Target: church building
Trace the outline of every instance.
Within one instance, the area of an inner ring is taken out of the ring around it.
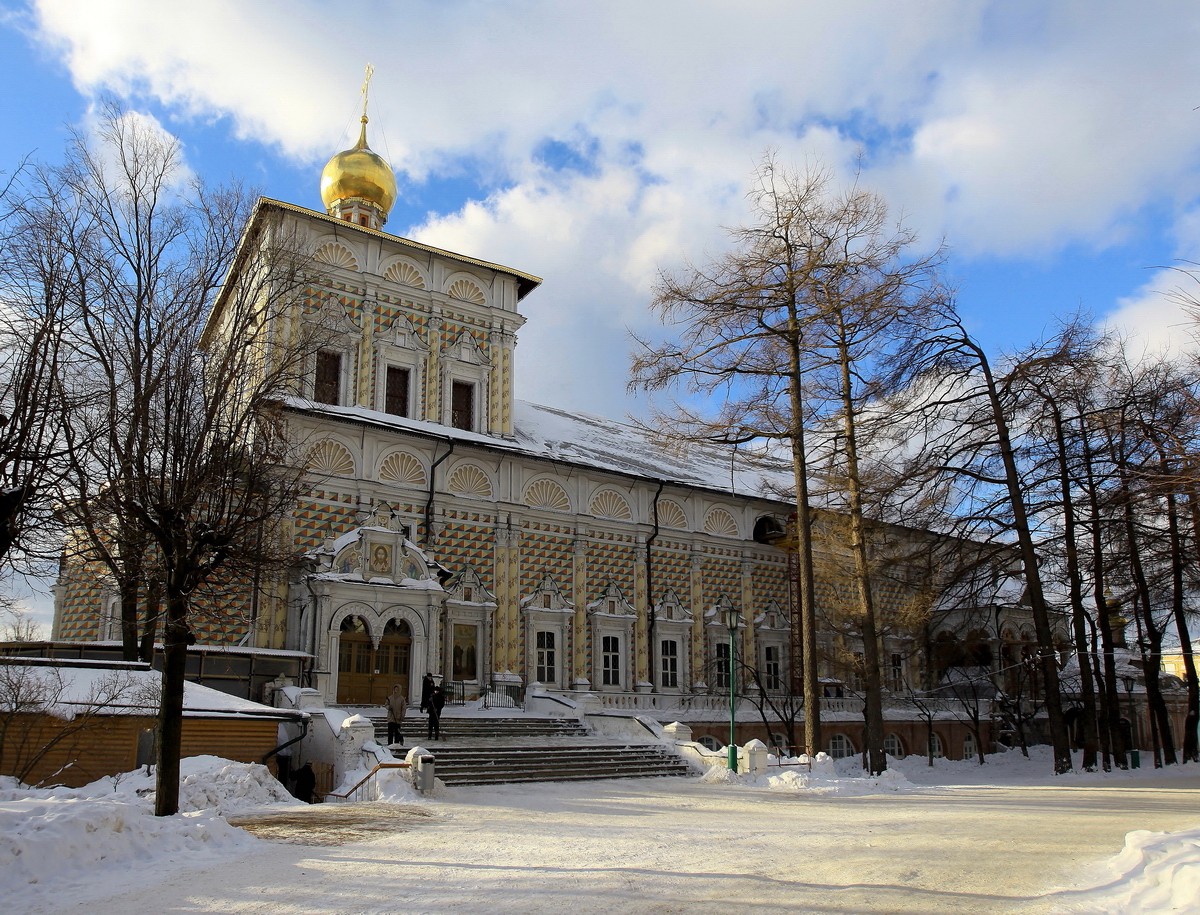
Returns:
[[[414,697],[426,672],[445,684],[450,697],[516,696],[536,682],[549,692],[590,693],[612,707],[647,710],[670,707],[728,707],[731,649],[759,678],[738,688],[785,692],[792,687],[798,633],[788,552],[779,545],[794,507],[781,494],[791,490],[791,467],[716,448],[670,446],[627,424],[516,399],[514,385],[522,304],[543,282],[527,272],[391,235],[384,228],[397,191],[393,171],[368,145],[366,115],[357,144],[329,160],[321,176],[322,212],[268,198],[260,200],[245,238],[266,227],[299,239],[312,258],[312,278],[292,317],[321,329],[323,343],[312,352],[303,385],[282,407],[288,435],[306,446],[308,486],[289,521],[298,561],[285,581],[266,583],[246,601],[256,610],[196,624],[201,643],[306,655],[304,679],[332,705],[379,704],[397,683]],[[76,579],[58,588],[54,639],[112,639],[119,611],[102,579]],[[915,634],[895,634],[883,647],[892,689],[917,684],[922,676]],[[821,673],[831,685],[831,713],[837,712],[839,645],[829,636]],[[839,589],[828,579],[818,582],[822,602],[837,602]],[[881,587],[881,604],[904,599],[899,590]],[[862,716],[846,708],[858,733]],[[209,326],[220,325],[219,301]]]

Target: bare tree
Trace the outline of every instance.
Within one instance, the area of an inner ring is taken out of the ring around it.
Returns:
[[[122,601],[122,635],[127,652],[138,652],[138,602],[145,604],[142,636],[161,630],[164,654],[159,718],[156,814],[176,813],[185,661],[198,622],[218,622],[239,611],[254,577],[279,569],[291,558],[291,546],[281,526],[298,493],[304,459],[281,425],[282,400],[299,390],[299,378],[317,340],[291,320],[307,278],[307,261],[283,231],[280,219],[256,218],[254,198],[238,188],[214,190],[186,179],[177,142],[134,116],[110,106],[95,137],[76,136],[68,161],[46,184],[62,188],[61,210],[72,213],[65,241],[76,268],[80,313],[75,341],[97,400],[75,416],[75,427],[86,430],[87,445],[73,451],[73,492],[65,511],[83,540],[82,560],[100,560],[117,581]],[[144,598],[156,588],[159,596],[152,604]]]
[[[817,677],[816,598],[805,428],[806,283],[813,266],[813,240],[808,233],[806,209],[817,204],[823,192],[824,177],[815,176],[808,186],[792,186],[769,156],[761,165],[749,196],[756,224],[730,231],[733,251],[706,268],[692,267],[679,276],[661,273],[652,307],[665,324],[679,328],[679,340],[658,344],[637,337],[629,386],[657,392],[678,386],[693,394],[720,394],[724,401],[715,415],[677,403],[655,415],[656,425],[672,437],[737,445],[753,442],[782,443],[790,449],[796,507],[795,548],[799,597],[798,639],[793,640],[792,670],[801,674],[805,713],[805,752],[814,755],[820,746],[820,696]]]
[[[1072,759],[1058,680],[1058,656],[1035,535],[1036,516],[1031,510],[1015,437],[1024,433],[1016,388],[1020,373],[1011,366],[997,373],[987,353],[967,331],[961,320],[948,309],[939,332],[914,341],[909,354],[910,366],[923,367],[931,381],[926,384],[934,393],[920,402],[914,411],[927,417],[921,421],[922,445],[920,461],[912,464],[915,478],[930,479],[926,472],[954,481],[962,498],[951,502],[948,520],[963,531],[989,536],[1012,536],[1019,550],[1028,600],[1037,641],[1037,655],[1056,773],[1071,771]]]
[[[0,625],[0,642],[29,642],[40,641],[43,637],[42,628],[40,624],[29,616],[27,612],[14,601],[6,599],[0,603],[0,618],[6,617],[7,621]]]
[[[0,573],[41,572],[57,557],[60,528],[54,507],[69,465],[68,412],[82,400],[66,333],[78,316],[71,261],[53,231],[46,231],[47,215],[29,190],[35,176],[25,167],[0,190],[0,209],[11,200],[11,205],[0,213]]]
[[[866,516],[870,501],[858,448],[865,429],[860,420],[866,405],[884,393],[875,368],[906,333],[918,327],[940,294],[934,277],[942,252],[913,256],[914,236],[901,226],[891,226],[883,198],[856,186],[838,192],[828,171],[788,172],[768,156],[758,169],[750,197],[755,223],[732,232],[733,251],[706,268],[691,267],[678,276],[661,275],[653,306],[665,323],[680,328],[679,340],[656,346],[640,339],[630,384],[653,391],[679,387],[690,393],[721,394],[722,404],[714,413],[676,403],[656,416],[659,428],[680,437],[733,444],[782,442],[790,446],[797,511],[795,545],[799,571],[801,658],[806,725],[805,750],[811,753],[820,745],[812,511],[809,505],[810,452],[805,425],[816,417],[837,433],[829,435],[853,563],[853,612],[868,659],[868,737],[870,769],[882,772],[884,759],[877,619]]]

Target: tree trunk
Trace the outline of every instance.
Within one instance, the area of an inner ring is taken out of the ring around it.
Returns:
[[[1110,737],[1114,762],[1121,769],[1128,768],[1128,747],[1121,723],[1120,701],[1117,682],[1113,625],[1107,594],[1101,515],[1098,490],[1094,466],[1095,452],[1090,443],[1082,415],[1078,418],[1084,450],[1084,468],[1086,483],[1088,522],[1091,537],[1093,596],[1103,656],[1103,672],[1100,678],[1106,712],[1106,727]]]
[[[1178,514],[1178,502],[1174,491],[1169,491],[1167,497],[1167,513],[1171,552],[1172,586],[1172,613],[1180,643],[1185,673],[1185,684],[1187,692],[1187,707],[1182,744],[1183,762],[1200,761],[1200,752],[1197,745],[1197,725],[1200,720],[1200,694],[1185,610],[1186,595],[1184,579],[1184,554]],[[1164,476],[1169,478],[1169,468],[1164,465]]]
[[[864,706],[866,747],[869,772],[876,776],[886,770],[886,756],[883,749],[882,684],[878,633],[867,548],[857,445],[857,431],[850,365],[850,355],[846,344],[845,329],[839,320],[840,341],[839,352],[847,480],[851,528],[851,544],[861,617],[860,630],[863,645],[865,702]]]
[[[1138,625],[1138,641],[1143,663],[1143,675],[1150,715],[1152,736],[1155,740],[1155,765],[1160,766],[1160,751],[1166,764],[1173,764],[1177,762],[1169,718],[1159,681],[1159,669],[1161,665],[1162,631],[1155,624],[1152,612],[1152,596],[1141,558],[1140,539],[1137,534],[1133,510],[1133,502],[1126,469],[1123,463],[1118,465],[1121,490],[1121,497],[1129,560],[1135,591],[1134,609]]]
[[[158,726],[159,730],[155,809],[155,816],[171,816],[178,812],[184,692],[187,652],[191,636],[187,621],[187,600],[176,594],[168,594],[166,601],[166,617]]]
[[[997,436],[1013,518],[1013,526],[1017,534],[1038,647],[1038,658],[1045,688],[1045,700],[1056,775],[1071,771],[1073,765],[1065,720],[1062,710],[1056,651],[1040,575],[1039,562],[1028,519],[1010,434],[1000,397],[988,360],[981,349],[976,348],[987,391]]]
[[[1081,696],[1083,707],[1082,734],[1083,754],[1082,767],[1089,772],[1096,768],[1098,745],[1096,699],[1085,621],[1082,590],[1082,581],[1076,540],[1076,521],[1067,464],[1066,441],[1061,415],[1056,404],[1050,403],[1050,407],[1055,434],[1056,458],[1058,467],[1063,526],[1063,539],[1067,564],[1073,630],[1077,657],[1080,670]]]
[[[802,655],[800,661],[803,673],[804,717],[804,752],[811,757],[821,750],[820,702],[817,657],[816,605],[812,542],[812,521],[808,490],[800,352],[800,331],[794,309],[789,317],[790,405],[793,425],[791,438],[793,471],[796,493],[796,552],[799,575],[799,608]]]

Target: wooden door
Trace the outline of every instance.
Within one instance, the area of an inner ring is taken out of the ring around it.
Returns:
[[[406,622],[389,621],[376,650],[361,618],[351,617],[343,622],[340,632],[337,698],[338,703],[354,705],[382,705],[395,685],[400,685],[412,700],[408,689],[411,652],[411,634]]]

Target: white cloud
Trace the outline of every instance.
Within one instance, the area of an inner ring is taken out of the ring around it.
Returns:
[[[619,415],[628,348],[624,326],[643,326],[656,269],[719,251],[723,226],[740,220],[747,181],[764,148],[777,147],[782,160],[801,164],[814,157],[844,170],[866,141],[865,182],[881,188],[925,240],[948,238],[957,252],[1049,257],[1075,243],[1099,248],[1120,242],[1148,207],[1184,210],[1198,191],[1200,75],[1200,9],[1184,1],[1106,6],[1101,16],[1089,2],[928,2],[899,4],[668,2],[469,4],[207,0],[170,4],[120,0],[37,0],[41,34],[58,48],[78,87],[160,100],[180,116],[229,119],[235,133],[277,148],[298,162],[317,163],[348,142],[357,124],[357,92],[364,62],[373,61],[372,141],[409,183],[479,169],[489,197],[451,213],[434,213],[413,232],[426,240],[543,275],[546,285],[529,298],[520,351],[521,395]],[[580,171],[553,172],[537,159],[547,140],[583,144],[587,162]]]
[[[1194,349],[1200,333],[1200,286],[1195,277],[1172,269],[1156,271],[1151,280],[1133,295],[1121,299],[1114,310],[1106,315],[1102,324],[1121,333],[1127,340],[1126,348],[1135,359],[1144,354],[1177,356]]]

